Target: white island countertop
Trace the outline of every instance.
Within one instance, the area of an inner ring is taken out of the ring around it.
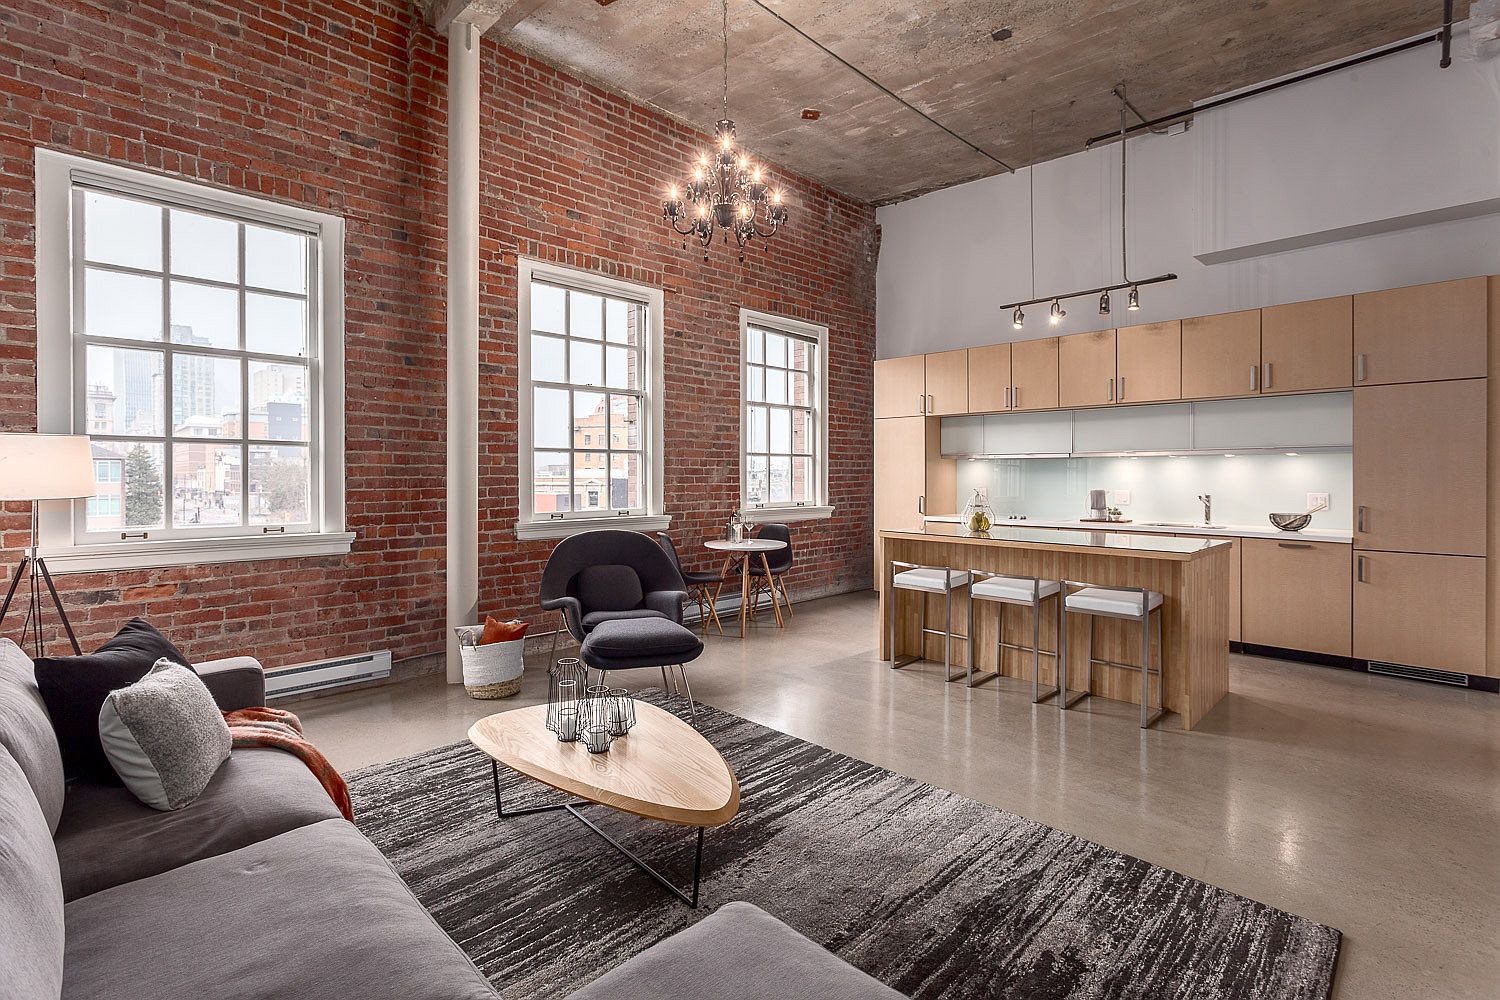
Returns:
[[[1209,537],[1245,537],[1282,539],[1297,538],[1318,542],[1353,543],[1353,531],[1346,529],[1309,527],[1299,532],[1281,531],[1268,523],[1260,526],[1232,525],[1215,525],[1210,527],[1184,522],[1099,522],[1075,520],[1051,520],[1041,519],[1011,520],[1002,515],[994,521],[995,527],[1017,527],[1060,528],[1115,532],[1141,532],[1159,534],[1199,535]],[[929,515],[924,520],[939,523],[959,523],[958,515]]]

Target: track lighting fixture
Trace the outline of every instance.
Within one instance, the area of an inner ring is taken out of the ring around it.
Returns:
[[[1101,293],[1099,304],[1099,311],[1100,315],[1109,315],[1111,311],[1111,301],[1109,292],[1107,289]]]
[[[1140,307],[1139,300],[1139,290],[1138,286],[1132,286],[1128,295],[1127,309],[1130,311],[1138,311]]]
[[[1024,314],[1021,307],[1017,306],[1014,311],[1012,324],[1015,329],[1022,329],[1024,324]]]
[[[1062,307],[1059,299],[1054,298],[1050,307],[1049,314],[1049,323],[1056,326],[1066,316],[1066,312]]]

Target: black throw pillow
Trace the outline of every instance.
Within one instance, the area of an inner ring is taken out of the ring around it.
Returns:
[[[138,682],[161,657],[193,669],[186,656],[146,620],[135,617],[94,653],[79,656],[45,657],[34,660],[36,680],[59,742],[66,776],[117,785],[121,784],[103,750],[99,734],[99,713],[110,692]]]

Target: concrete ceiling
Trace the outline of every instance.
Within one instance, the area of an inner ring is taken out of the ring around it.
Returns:
[[[1038,162],[1079,151],[1088,137],[1118,128],[1118,106],[1110,90],[1123,81],[1133,104],[1145,115],[1169,114],[1208,97],[1325,63],[1439,27],[1442,0],[777,0],[730,0],[730,110],[744,145],[763,157],[866,202],[887,203],[1005,170],[1031,161],[1028,116],[1035,110],[1035,158]],[[709,132],[720,113],[722,68],[719,0],[423,0],[435,22],[473,8],[493,37]],[[898,102],[783,24],[766,7],[945,127],[986,152],[985,156]],[[800,118],[804,107],[823,112],[816,122]],[[1007,41],[990,39],[998,27],[1014,31]],[[1454,17],[1466,17],[1468,2],[1460,0]]]

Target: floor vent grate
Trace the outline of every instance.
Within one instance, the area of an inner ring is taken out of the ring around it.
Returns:
[[[1465,687],[1470,686],[1469,676],[1463,673],[1377,661],[1368,661],[1368,669],[1370,673]]]

